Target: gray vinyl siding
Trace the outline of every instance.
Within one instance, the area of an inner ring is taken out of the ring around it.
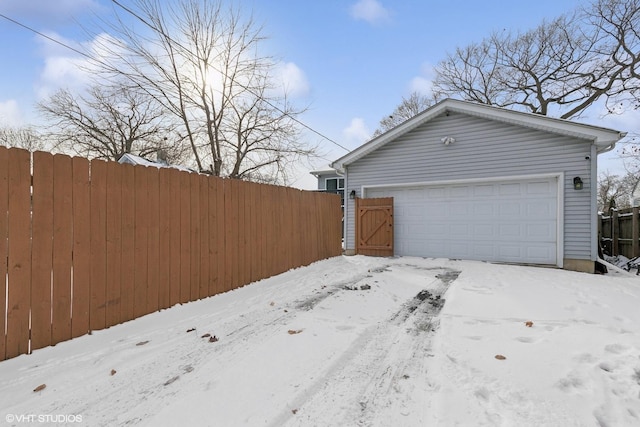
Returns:
[[[435,118],[347,166],[346,194],[355,189],[360,198],[362,186],[487,178],[558,173],[564,173],[564,258],[595,260],[591,248],[592,232],[591,191],[595,191],[596,183],[591,181],[591,163],[597,160],[584,158],[591,155],[591,143],[585,140],[559,135],[458,113],[448,113]],[[346,249],[354,249],[354,202],[347,199]],[[584,183],[584,190],[576,191],[573,187],[574,176],[580,176]],[[454,137],[456,142],[446,147],[440,140],[446,136]]]

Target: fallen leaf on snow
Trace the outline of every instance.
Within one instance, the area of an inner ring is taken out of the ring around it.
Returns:
[[[532,321],[529,321],[525,322],[525,324],[527,327],[531,327],[533,326],[533,322]]]
[[[115,375],[117,371],[113,369],[110,371],[110,375],[112,376]]]
[[[288,334],[292,335],[301,333],[304,330],[300,329],[298,330],[288,330]]]
[[[209,339],[209,343],[210,341],[211,343],[219,341],[219,339],[214,335],[215,336],[211,336]]]
[[[200,337],[203,338],[210,337],[210,333],[207,333],[203,335]]]
[[[142,341],[137,343],[136,346],[141,346],[146,344],[150,341],[146,340],[148,341]]]
[[[274,306],[275,304],[276,303],[272,301],[271,303],[270,301],[270,306]]]
[[[295,415],[298,411],[298,409],[293,409],[291,412]]]
[[[496,359],[500,360],[504,360],[507,358],[504,356],[499,354],[495,356]]]
[[[41,384],[32,391],[37,392],[41,391],[46,388],[46,384]]]
[[[191,328],[186,331],[187,333],[192,332],[196,330],[195,328]]]

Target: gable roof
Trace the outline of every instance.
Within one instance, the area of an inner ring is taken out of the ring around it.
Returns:
[[[450,99],[446,99],[436,104],[419,114],[373,139],[333,162],[330,166],[344,173],[344,167],[354,162],[421,125],[446,112],[455,112],[511,124],[539,130],[588,140],[595,144],[598,153],[602,153],[613,149],[616,142],[623,138],[627,133],[610,129],[531,113],[527,113],[473,102]]]

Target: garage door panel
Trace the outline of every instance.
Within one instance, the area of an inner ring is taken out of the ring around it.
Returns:
[[[449,210],[452,217],[464,218],[467,216],[472,214],[471,206],[467,203],[463,202],[452,201],[450,205],[450,209]]]
[[[532,182],[526,183],[526,194],[531,196],[536,195],[546,195],[550,193],[551,189],[551,183],[548,181],[536,181]]]
[[[459,224],[454,227],[450,227],[450,234],[455,237],[457,236],[464,237],[468,236],[469,234],[469,230],[470,228],[468,224]]]
[[[477,197],[487,197],[494,196],[496,189],[494,185],[475,185],[473,188],[473,195]]]
[[[433,222],[429,222],[426,227],[428,235],[437,236],[441,238],[446,236],[450,234],[448,224]]]
[[[502,239],[506,239],[521,238],[523,234],[522,231],[522,226],[519,224],[501,224],[498,228],[498,237]]]
[[[440,200],[444,198],[445,194],[445,188],[441,187],[437,187],[433,188],[428,188],[425,194],[425,199],[433,199]]]
[[[473,215],[480,216],[493,216],[494,214],[494,209],[495,205],[496,204],[485,201],[481,201],[483,202],[477,202],[477,203],[473,205]]]
[[[557,207],[543,200],[532,202],[526,202],[526,216],[530,218],[540,218],[542,219],[553,218],[555,219]]]
[[[542,264],[547,263],[547,260],[552,257],[555,258],[555,252],[552,248],[547,245],[542,245],[538,246],[532,245],[526,248],[527,250],[526,257],[529,263],[538,263]]]
[[[449,196],[454,199],[459,198],[466,198],[470,196],[471,190],[468,186],[455,186],[451,188],[450,187]]]
[[[548,264],[556,264],[557,242],[558,187],[557,178],[542,178],[510,182],[498,182],[414,187],[402,189],[368,189],[367,197],[394,197],[395,211],[395,246],[399,255],[476,259],[491,261]]]
[[[493,224],[474,224],[472,227],[472,231],[469,237],[473,238],[473,237],[482,239],[483,238],[491,238],[495,235],[494,228]]]
[[[504,202],[499,204],[498,214],[502,217],[507,217],[507,218],[521,215],[521,205],[509,202]]]
[[[520,195],[522,191],[521,186],[521,184],[517,183],[511,183],[507,184],[503,184],[499,185],[499,192],[500,196]]]
[[[525,237],[530,240],[536,241],[540,241],[555,242],[555,233],[556,225],[548,223],[546,224],[531,224],[525,225],[526,229],[526,233]]]
[[[513,244],[505,244],[500,246],[496,247],[496,256],[506,261],[511,261],[522,260],[524,256],[524,252],[523,248],[519,245]]]

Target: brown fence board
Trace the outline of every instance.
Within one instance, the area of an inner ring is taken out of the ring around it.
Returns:
[[[171,169],[163,168],[159,170],[158,180],[158,186],[159,190],[158,197],[158,262],[157,266],[158,276],[158,306],[162,309],[170,307],[170,261],[170,230],[171,226],[170,209],[170,205],[174,204],[170,197],[170,191],[169,191],[171,175],[169,173]]]
[[[6,354],[8,358],[29,352],[29,324],[31,273],[30,214],[31,210],[30,191],[31,182],[30,163],[30,153],[22,150],[14,149],[8,149],[8,223],[9,227],[8,240],[8,291],[6,329]]]
[[[249,214],[249,218],[251,222],[249,229],[249,240],[251,244],[249,255],[249,259],[251,267],[251,272],[250,281],[253,282],[260,279],[260,260],[259,256],[260,242],[258,231],[260,218],[260,211],[258,210],[261,185],[249,185],[249,201],[248,205],[251,210]]]
[[[251,282],[251,276],[249,252],[250,252],[248,239],[248,235],[250,230],[250,198],[246,197],[238,197],[239,213],[238,239],[239,243],[239,286],[244,286]],[[246,195],[248,187],[247,182],[239,181],[239,189],[238,194]]]
[[[122,176],[123,170],[122,165],[114,162],[107,163],[106,224],[106,298],[105,317],[107,326],[112,326],[122,322],[121,303],[122,261],[122,235],[123,231],[122,224]]]
[[[225,253],[227,257],[226,267],[229,273],[229,279],[228,283],[229,289],[236,289],[239,285],[239,275],[240,263],[238,262],[239,256],[239,248],[238,233],[234,232],[239,228],[239,207],[238,188],[239,180],[231,179],[225,182],[225,191],[230,198],[224,202],[228,204],[228,209],[225,214],[226,222],[226,236],[225,240],[226,244]]]
[[[106,328],[106,312],[105,308],[106,298],[106,196],[107,174],[106,161],[92,161],[90,171],[90,200],[91,230],[91,242],[90,246],[91,264],[90,307],[90,330],[99,330]]]
[[[148,313],[147,308],[148,251],[148,223],[147,218],[148,208],[147,204],[148,198],[148,190],[147,167],[136,167],[134,170],[135,188],[134,243],[134,317],[139,317]]]
[[[50,153],[36,152],[33,156],[33,203],[32,226],[32,273],[31,292],[32,296],[31,313],[31,323],[32,327],[31,344],[32,350],[45,347],[51,345],[51,313],[52,307],[51,282],[53,243],[53,157]]]
[[[189,174],[181,173],[180,176],[180,241],[180,303],[189,302],[191,289],[190,280],[191,276],[190,273],[191,263],[190,259],[191,255],[191,246],[190,242],[191,232],[191,216],[190,211],[191,207],[190,188],[190,183]]]
[[[200,266],[199,299],[209,297],[210,273],[209,271],[210,267],[209,262],[210,258],[209,251],[209,235],[210,233],[208,220],[209,218],[209,190],[208,183],[209,177],[202,174],[199,178],[199,197],[200,209],[198,217],[200,223],[199,227],[200,231]]]
[[[159,173],[158,168],[152,167],[147,168],[148,188],[148,213],[147,217],[148,231],[147,250],[148,254],[147,263],[148,267],[147,284],[147,313],[151,313],[159,310],[159,271],[158,267],[159,263],[159,212],[160,208],[159,203]]]
[[[273,264],[272,260],[275,255],[274,252],[277,246],[273,245],[274,237],[274,220],[275,214],[273,206],[274,205],[273,196],[275,187],[270,186],[263,186],[262,201],[263,211],[262,215],[264,220],[265,232],[262,240],[264,257],[263,261],[264,269],[264,274],[268,277],[273,275]]]
[[[199,299],[200,277],[200,222],[199,218],[200,210],[200,182],[198,174],[189,174],[190,182],[190,251],[191,255],[190,260],[190,301]]]
[[[169,190],[169,196],[170,200],[167,208],[172,226],[169,231],[169,237],[170,241],[169,246],[169,273],[170,281],[169,286],[170,306],[178,304],[181,300],[181,294],[180,290],[181,282],[181,220],[180,215],[181,187],[180,183],[181,179],[180,174],[177,170],[170,170],[168,173],[170,177]]]
[[[224,180],[220,179],[211,180],[213,184],[215,196],[210,196],[210,200],[214,200],[214,208],[215,216],[212,217],[214,233],[212,233],[212,239],[209,241],[214,245],[213,256],[215,259],[215,271],[214,280],[215,294],[224,292],[226,288],[225,279],[225,219],[225,205]]]
[[[8,183],[9,179],[8,174],[8,149],[4,147],[0,146],[0,212],[6,213],[0,215],[0,360],[4,360],[6,356],[6,336],[5,332],[6,320],[6,301],[7,258],[8,225],[6,212],[8,211]]]
[[[73,213],[73,292],[71,322],[72,337],[77,337],[86,334],[90,329],[89,321],[90,301],[91,260],[90,255],[91,242],[90,203],[89,168],[89,163],[87,159],[76,157],[72,158],[73,189],[73,201],[72,205]]]
[[[135,250],[135,170],[134,166],[125,164],[120,166],[121,174],[121,237],[120,272],[121,276],[120,283],[120,318],[124,322],[135,318],[134,307],[135,295],[134,291],[135,279],[135,262],[134,258]]]
[[[72,163],[70,157],[63,155],[55,155],[53,159],[54,174],[53,191],[53,273],[52,296],[53,300],[52,313],[52,343],[54,344],[65,341],[71,338],[71,317],[72,279],[71,275],[73,238],[72,233],[72,191],[73,187],[72,180]]]

